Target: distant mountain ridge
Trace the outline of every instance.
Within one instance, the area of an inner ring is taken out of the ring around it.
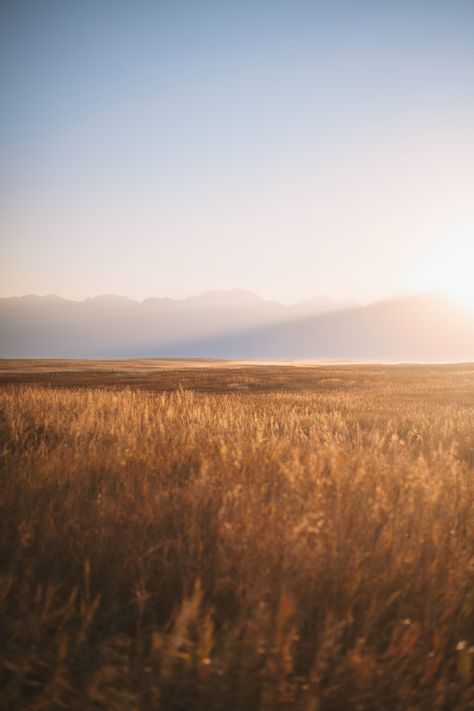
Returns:
[[[388,299],[365,306],[352,302],[317,296],[289,306],[265,299],[251,292],[239,289],[211,291],[181,300],[151,297],[140,302],[121,296],[106,293],[77,302],[55,295],[0,298],[0,357],[86,357],[90,358],[137,357],[205,357],[281,359],[357,359],[413,361],[474,360],[474,313],[438,295],[421,294]]]
[[[103,294],[87,297],[82,300],[71,300],[53,293],[41,296],[34,294],[29,294],[22,296],[0,297],[0,303],[5,302],[28,303],[64,303],[118,305],[132,304],[139,305],[159,304],[171,306],[186,306],[203,305],[224,307],[222,306],[249,304],[277,304],[284,308],[293,309],[311,310],[320,312],[334,310],[357,304],[356,300],[342,299],[318,295],[313,296],[286,307],[280,302],[273,300],[267,300],[251,291],[240,289],[230,289],[228,290],[210,290],[195,296],[191,296],[181,299],[175,299],[168,297],[149,297],[141,301],[117,294]]]

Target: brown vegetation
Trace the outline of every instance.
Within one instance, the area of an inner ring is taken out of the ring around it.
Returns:
[[[412,366],[239,367],[156,369],[139,375],[109,366],[87,374],[73,365],[63,374],[3,368],[0,392],[0,452],[2,493],[0,503],[0,707],[8,709],[246,709],[318,711],[352,709],[474,709],[474,366]]]

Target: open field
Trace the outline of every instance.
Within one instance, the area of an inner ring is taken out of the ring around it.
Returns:
[[[294,709],[304,711],[474,709],[474,365],[414,366],[267,364],[226,362],[118,361],[0,361],[0,707],[5,709],[210,710]]]

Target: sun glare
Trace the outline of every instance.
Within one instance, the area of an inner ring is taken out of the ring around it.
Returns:
[[[423,266],[423,270],[420,276],[421,285],[424,290],[437,291],[443,292],[470,308],[474,308],[474,234],[470,236],[465,236],[453,238],[444,242],[435,249]]]

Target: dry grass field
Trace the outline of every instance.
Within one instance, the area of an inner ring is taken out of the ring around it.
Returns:
[[[0,707],[6,709],[207,710],[396,711],[474,709],[474,366],[279,365],[191,363],[28,363],[0,362]]]

